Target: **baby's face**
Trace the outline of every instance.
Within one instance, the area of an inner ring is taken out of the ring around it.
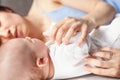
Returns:
[[[29,32],[29,29],[26,24],[25,19],[22,19],[24,18],[19,15],[14,13],[8,12],[0,12],[0,38],[2,42],[3,43],[4,43],[10,39],[15,38],[19,38],[27,36]]]

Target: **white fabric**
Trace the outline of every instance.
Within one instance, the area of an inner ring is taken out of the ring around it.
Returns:
[[[110,46],[112,47],[113,45],[116,46],[114,44],[115,42],[118,38],[120,34],[120,15],[117,15],[117,16],[112,22],[110,25],[106,25],[102,26],[97,30],[94,31],[91,36],[94,42],[94,44],[98,45],[96,46],[99,47],[97,46],[101,47]]]
[[[86,71],[84,68],[84,64],[85,64],[83,60],[83,58],[87,56],[88,54],[89,46],[88,42],[91,43],[88,41],[87,41],[82,45],[78,47],[75,43],[76,39],[79,38],[80,34],[79,34],[72,39],[70,44],[68,45],[61,44],[59,47],[56,43],[51,44],[53,43],[51,42],[46,44],[49,46],[50,51],[50,55],[52,59],[54,66],[55,70],[54,79],[61,79],[74,77],[81,76],[88,74],[90,74],[90,72]],[[90,40],[89,38],[88,40]]]
[[[102,26],[100,29],[96,30],[90,35],[92,37],[88,37],[86,42],[80,46],[79,47],[75,45],[76,40],[80,37],[80,33],[74,37],[72,39],[69,45],[66,45],[62,44],[59,46],[55,43],[54,42],[50,42],[47,44],[50,50],[50,55],[52,59],[54,65],[55,71],[54,78],[52,79],[62,79],[76,77],[86,75],[91,73],[87,71],[86,71],[83,66],[86,63],[83,60],[84,57],[87,56],[89,51],[94,51],[99,48],[102,47],[109,46],[113,46],[119,48],[120,48],[120,45],[117,45],[118,43],[120,44],[120,30],[119,32],[120,28],[120,17],[116,17],[118,18],[115,18],[111,24],[109,25]]]

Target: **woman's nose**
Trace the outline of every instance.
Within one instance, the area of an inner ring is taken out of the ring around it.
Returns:
[[[5,38],[9,38],[11,34],[9,29],[0,29],[0,37]]]

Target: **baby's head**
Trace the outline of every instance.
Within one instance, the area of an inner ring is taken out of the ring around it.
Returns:
[[[49,55],[49,51],[47,47],[45,46],[43,42],[37,39],[23,38],[18,38],[16,39],[12,39],[7,42],[1,46],[0,51],[0,80],[43,80],[50,79],[53,75],[53,65]]]

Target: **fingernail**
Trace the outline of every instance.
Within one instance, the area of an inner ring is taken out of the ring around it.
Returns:
[[[61,43],[57,43],[58,47],[60,44]]]
[[[62,42],[56,42],[59,47],[61,43]]]
[[[79,44],[77,41],[76,45],[79,46],[81,45],[81,41]]]
[[[67,45],[68,43],[68,41],[64,41],[63,44]]]
[[[77,43],[76,45],[79,46],[81,45]]]

